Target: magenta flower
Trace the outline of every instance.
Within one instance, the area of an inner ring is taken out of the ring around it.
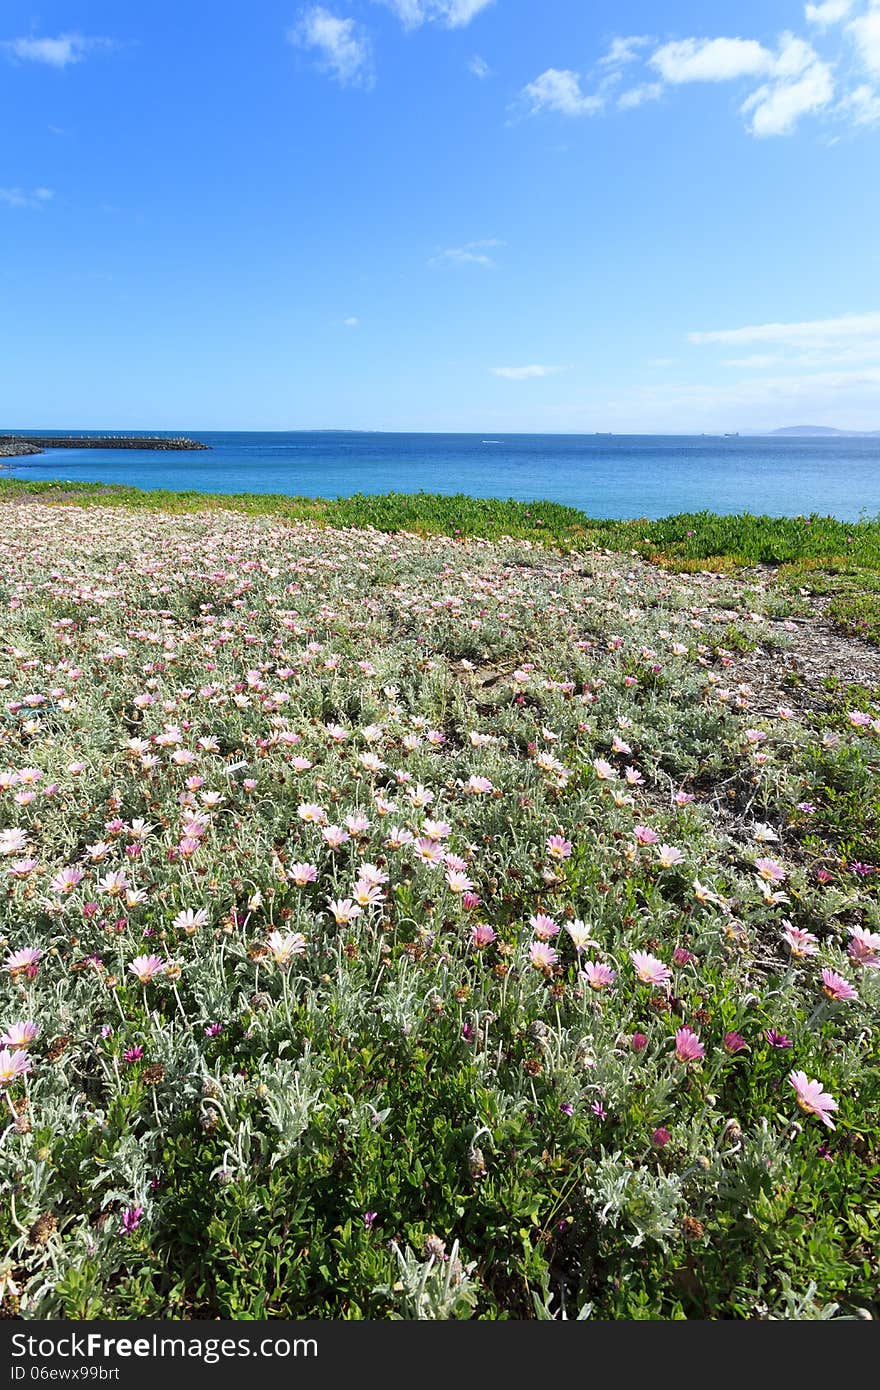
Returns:
[[[141,1060],[144,1055],[143,1046],[137,1045],[124,1051],[123,1055],[123,1059],[126,1063],[131,1064]]]
[[[133,1233],[137,1228],[143,1215],[143,1208],[139,1206],[132,1206],[125,1210],[122,1217],[122,1225],[121,1230],[125,1233]]]
[[[561,1112],[568,1117],[572,1116],[574,1112],[574,1105],[570,1102],[564,1102],[560,1104],[559,1108]]]
[[[643,1051],[647,1045],[648,1040],[646,1035],[641,1032],[637,1031],[633,1033],[631,1040],[631,1046],[634,1052],[639,1053]]]
[[[592,1112],[601,1120],[607,1119],[607,1112],[599,1100],[593,1102],[591,1106]]]
[[[364,1213],[363,1216],[363,1223],[366,1230],[371,1230],[377,1218],[378,1212],[370,1210]]]
[[[676,947],[673,952],[673,963],[678,966],[683,966],[695,961],[696,956],[684,948],[680,947]]]
[[[793,1047],[793,1042],[785,1035],[773,1029],[767,1029],[765,1033],[766,1040],[771,1047],[778,1049],[788,1049]]]
[[[666,1127],[660,1125],[652,1134],[652,1143],[659,1148],[665,1147],[670,1141],[671,1135]]]
[[[659,835],[652,828],[642,825],[636,825],[634,829],[634,834],[636,839],[639,844],[646,845],[657,843],[659,839]]]
[[[838,1110],[838,1102],[829,1094],[823,1091],[821,1081],[808,1079],[804,1071],[792,1071],[788,1079],[795,1091],[798,1105],[806,1113],[814,1115],[830,1129],[836,1128],[830,1117],[830,1112]]]
[[[726,1052],[731,1055],[735,1055],[747,1047],[747,1045],[744,1038],[736,1031],[730,1031],[724,1034],[723,1045]]]
[[[220,1022],[215,1022],[205,1027],[204,1032],[206,1037],[212,1038],[218,1036],[221,1032],[224,1025]]]
[[[697,1034],[688,1027],[682,1027],[675,1032],[675,1054],[679,1061],[686,1063],[701,1061],[705,1055],[705,1049]]]

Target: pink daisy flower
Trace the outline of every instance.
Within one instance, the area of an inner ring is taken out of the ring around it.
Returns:
[[[549,940],[558,935],[560,929],[556,922],[550,916],[543,914],[538,914],[529,918],[529,923],[539,940],[545,941]]]
[[[657,958],[650,953],[639,951],[632,951],[630,956],[638,978],[643,983],[656,986],[667,984],[671,978],[671,970]]]
[[[147,984],[157,975],[165,971],[167,963],[155,955],[139,955],[129,964],[128,969],[143,984]]]
[[[531,965],[538,969],[546,971],[550,970],[558,961],[558,953],[546,943],[541,941],[535,941],[529,947],[529,960]]]
[[[557,834],[548,836],[546,843],[547,852],[550,857],[558,861],[563,861],[571,856],[573,846],[572,843],[561,835]]]
[[[591,989],[600,992],[613,984],[616,978],[616,972],[605,964],[588,962],[581,973]]]
[[[830,1129],[834,1129],[835,1125],[829,1114],[838,1109],[838,1102],[829,1094],[823,1091],[821,1081],[809,1079],[804,1071],[791,1071],[788,1080],[795,1091],[798,1105],[806,1113],[814,1115],[818,1118]]]
[[[10,1050],[3,1048],[0,1052],[0,1089],[5,1089],[30,1071],[32,1062],[26,1051],[22,1050]]]
[[[829,999],[837,1001],[848,1001],[859,998],[855,988],[843,977],[831,969],[826,968],[821,971],[823,986],[823,991]]]
[[[785,922],[783,930],[783,936],[788,945],[793,957],[803,959],[816,954],[818,950],[818,940],[813,934],[807,931],[793,926],[790,922]]]

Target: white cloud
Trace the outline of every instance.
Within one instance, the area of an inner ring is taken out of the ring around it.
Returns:
[[[860,314],[847,314],[835,318],[787,323],[775,322],[732,329],[691,332],[688,336],[690,342],[700,345],[709,344],[744,345],[759,343],[773,343],[802,348],[818,348],[856,338],[880,334],[880,311]]]
[[[343,320],[343,325],[350,328],[355,328],[359,326],[361,320],[356,316],[349,316]]]
[[[507,380],[518,381],[529,379],[546,377],[554,374],[564,369],[558,367],[539,364],[513,367],[494,367],[490,368],[491,373],[496,376]]]
[[[86,37],[76,33],[66,33],[53,38],[21,37],[1,42],[0,47],[10,57],[19,61],[31,61],[59,68],[80,62],[89,52],[116,47],[114,42],[108,38]]]
[[[847,116],[857,125],[872,125],[880,123],[880,93],[867,84],[862,84],[854,89],[842,100],[837,109],[842,114]]]
[[[429,268],[436,269],[452,266],[467,266],[474,265],[486,268],[493,268],[497,262],[486,252],[505,243],[497,238],[487,238],[467,243],[463,246],[444,249],[429,259],[428,264]]]
[[[644,35],[615,37],[607,52],[599,61],[599,67],[620,67],[638,59],[640,50],[652,42],[651,37]]]
[[[549,68],[521,90],[521,97],[530,105],[531,115],[546,110],[570,116],[594,114],[604,108],[604,98],[596,94],[586,94],[581,90],[580,75],[574,71]]]
[[[872,0],[869,10],[864,14],[854,19],[846,26],[855,43],[863,65],[869,72],[880,75],[880,4],[876,0]]]
[[[817,58],[795,80],[784,80],[763,85],[744,102],[741,108],[743,114],[751,113],[750,130],[757,137],[776,136],[791,133],[801,117],[829,106],[834,94],[834,84],[830,67]]]
[[[646,102],[659,99],[665,89],[663,83],[657,82],[655,83],[645,83],[621,93],[617,101],[618,108],[623,110],[636,108]]]
[[[487,62],[479,55],[475,55],[468,61],[468,69],[473,75],[482,80],[492,75],[492,70]]]
[[[39,187],[32,190],[26,190],[19,187],[0,188],[0,203],[12,208],[38,208],[43,206],[54,197],[53,190],[45,187]]]
[[[316,51],[318,69],[327,73],[342,85],[369,87],[373,85],[372,47],[369,37],[352,18],[338,18],[320,5],[303,12],[297,25],[287,31],[287,40],[295,46]]]
[[[482,11],[492,4],[494,0],[374,0],[388,7],[397,15],[406,28],[413,29],[427,23],[439,23],[450,29],[465,27]]]
[[[747,76],[763,75],[773,70],[774,55],[755,40],[736,38],[699,39],[688,38],[668,43],[655,51],[649,61],[667,83],[678,84],[699,81],[724,81]]]
[[[822,3],[807,3],[805,7],[805,15],[807,22],[823,29],[827,28],[839,22],[849,14],[852,8],[853,0],[823,0]]]

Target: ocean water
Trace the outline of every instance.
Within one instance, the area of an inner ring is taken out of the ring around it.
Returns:
[[[779,515],[829,514],[846,521],[880,514],[880,437],[812,437],[429,434],[354,432],[228,433],[181,430],[172,432],[205,441],[209,451],[54,450],[9,463],[0,476],[129,484],[142,488],[226,493],[255,492],[330,498],[360,493],[426,492],[561,502],[577,507],[592,517],[649,517],[704,510]]]

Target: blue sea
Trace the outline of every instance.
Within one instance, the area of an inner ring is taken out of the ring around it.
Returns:
[[[41,455],[8,462],[0,476],[125,484],[143,488],[225,493],[256,492],[330,498],[355,494],[423,491],[532,501],[540,499],[569,504],[596,518],[653,517],[696,511],[782,515],[821,514],[849,520],[880,514],[880,437],[836,437],[459,434],[351,432],[229,433],[174,430],[211,446],[205,453],[95,449],[47,451]],[[33,431],[37,434],[85,434],[89,431]]]

